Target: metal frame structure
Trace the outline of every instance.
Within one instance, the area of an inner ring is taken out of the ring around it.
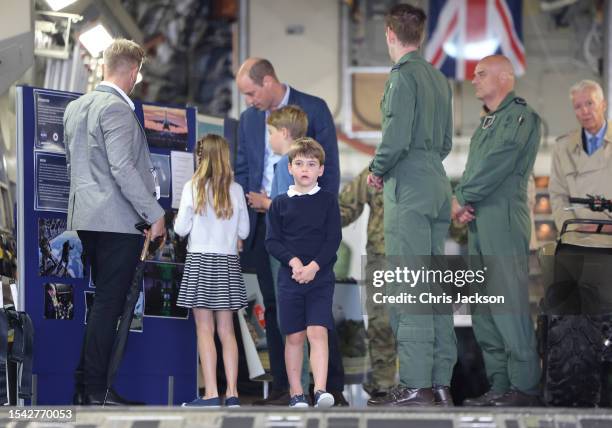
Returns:
[[[34,53],[35,55],[64,60],[70,58],[70,43],[69,43],[72,24],[80,21],[84,18],[79,15],[59,12],[41,11],[36,11],[36,16],[47,16],[62,19],[66,19],[67,23],[63,34],[63,38],[65,42],[64,49],[38,48],[35,45]],[[35,20],[35,33],[38,31],[36,25],[43,21]]]

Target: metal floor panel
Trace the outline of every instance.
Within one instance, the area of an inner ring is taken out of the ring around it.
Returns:
[[[69,427],[82,428],[251,428],[460,428],[612,428],[612,411],[601,409],[525,408],[500,409],[456,408],[407,408],[361,409],[343,408],[320,411],[313,409],[291,409],[284,407],[269,408],[243,406],[235,409],[201,409],[174,407],[75,407],[71,407],[77,416],[72,422],[23,420],[11,416],[11,410],[39,409],[43,407],[24,407],[20,408],[0,407],[0,427],[17,428]]]

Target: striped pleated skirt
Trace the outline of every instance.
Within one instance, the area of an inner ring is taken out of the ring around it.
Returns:
[[[192,308],[200,308],[212,310],[238,310],[247,306],[246,290],[243,279],[238,255],[234,255],[207,253],[188,253],[177,301],[177,306]]]

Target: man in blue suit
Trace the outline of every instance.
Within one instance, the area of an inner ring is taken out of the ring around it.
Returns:
[[[339,168],[338,149],[335,125],[330,111],[324,100],[298,91],[279,81],[272,65],[268,60],[257,58],[249,58],[241,65],[236,78],[238,88],[245,98],[249,108],[241,114],[239,126],[238,147],[235,169],[236,181],[241,184],[249,201],[263,193],[269,196],[274,172],[274,166],[281,156],[274,154],[269,146],[266,119],[270,112],[286,105],[297,105],[305,111],[308,117],[308,126],[307,135],[318,141],[325,150],[326,157],[324,173],[318,183],[321,188],[337,194],[339,190]],[[270,359],[270,367],[273,378],[272,389],[268,399],[254,404],[284,405],[289,403],[288,383],[284,359],[284,345],[277,325],[276,302],[268,255],[264,247],[265,230],[265,211],[253,209],[249,202],[251,233],[244,244],[245,251],[250,254],[257,270],[258,279],[265,306],[266,335]],[[339,404],[346,404],[341,392],[344,387],[344,373],[336,332],[329,331],[329,369],[327,387]]]

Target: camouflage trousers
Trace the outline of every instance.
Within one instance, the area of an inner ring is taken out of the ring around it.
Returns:
[[[365,291],[362,295],[365,299],[365,309],[368,316],[368,326],[367,331],[368,349],[372,370],[371,381],[363,384],[365,390],[386,390],[396,384],[397,356],[396,341],[390,323],[387,305],[373,303],[373,294],[378,291],[372,284],[373,271],[385,268],[384,256],[368,256],[365,265]]]

